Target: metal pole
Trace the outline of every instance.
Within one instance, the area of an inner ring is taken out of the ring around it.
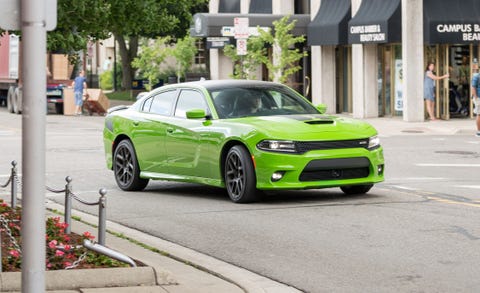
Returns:
[[[17,163],[16,161],[12,161],[11,164],[12,164],[11,179],[11,207],[12,209],[16,209],[17,203],[17,172],[16,167]]]
[[[46,115],[45,110],[47,106],[46,99],[46,0],[21,0],[22,62],[23,100],[22,133],[22,175],[23,185],[22,216],[22,293],[39,292],[45,292],[45,260],[46,256],[45,227],[45,183]]]
[[[67,225],[65,231],[66,235],[71,233],[71,208],[72,204],[71,193],[71,184],[72,178],[68,175],[65,179],[67,183],[65,187],[65,206],[64,217],[64,221]]]
[[[99,190],[100,196],[101,194],[99,201],[99,214],[98,237],[98,241],[100,245],[105,245],[106,225],[106,198],[105,196],[107,192],[106,189],[103,188]]]

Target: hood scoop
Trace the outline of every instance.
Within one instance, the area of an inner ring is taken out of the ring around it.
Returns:
[[[313,120],[305,121],[305,123],[313,125],[318,125],[333,124],[334,122],[333,120],[327,119],[323,119],[319,120]]]

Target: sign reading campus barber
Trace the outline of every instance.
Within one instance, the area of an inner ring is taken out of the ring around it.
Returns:
[[[449,24],[445,23],[435,24],[431,23],[430,27],[430,31],[429,42],[432,43],[452,43],[452,44],[477,42],[480,41],[480,24],[471,23],[461,24]]]
[[[349,28],[349,43],[386,43],[386,30],[379,24],[370,24],[368,25],[351,25]]]

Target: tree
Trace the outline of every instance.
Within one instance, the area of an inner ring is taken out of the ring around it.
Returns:
[[[178,40],[170,49],[170,54],[176,59],[177,63],[176,69],[177,75],[177,81],[180,82],[181,77],[185,77],[186,73],[192,65],[195,55],[198,51],[195,45],[195,39],[187,35],[182,39]]]
[[[206,9],[206,0],[104,0],[109,6],[110,13],[108,19],[109,27],[115,38],[118,44],[122,65],[123,72],[122,87],[129,88],[134,74],[131,63],[138,53],[139,37],[145,37],[152,38],[166,36],[171,36],[175,38],[180,38],[184,36],[190,26],[191,18],[191,13],[197,10]]]
[[[231,44],[224,46],[224,54],[231,59],[234,64],[234,70],[232,75],[229,75],[235,79],[256,79],[254,72],[258,66],[260,66],[265,60],[265,56],[267,56],[267,49],[265,48],[265,44],[261,38],[253,36],[255,37],[250,37],[247,41],[247,55],[238,55],[236,47]]]
[[[145,43],[140,48],[141,53],[133,60],[132,65],[134,68],[138,68],[142,73],[143,76],[148,79],[149,83],[146,90],[150,91],[153,85],[158,82],[160,74],[160,66],[163,62],[167,56],[169,51],[168,44],[172,38],[168,37],[165,37],[163,38],[157,38],[155,41],[145,40]]]

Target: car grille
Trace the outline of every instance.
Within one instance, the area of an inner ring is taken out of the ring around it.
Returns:
[[[298,153],[304,153],[309,151],[318,150],[340,149],[345,148],[367,148],[369,143],[368,139],[347,140],[341,141],[324,141],[302,142],[296,142],[297,148]]]
[[[324,160],[314,160],[308,163],[300,175],[299,180],[304,181],[338,180],[361,178],[368,177],[370,172],[370,161],[365,157],[361,157],[357,158],[328,159]]]

